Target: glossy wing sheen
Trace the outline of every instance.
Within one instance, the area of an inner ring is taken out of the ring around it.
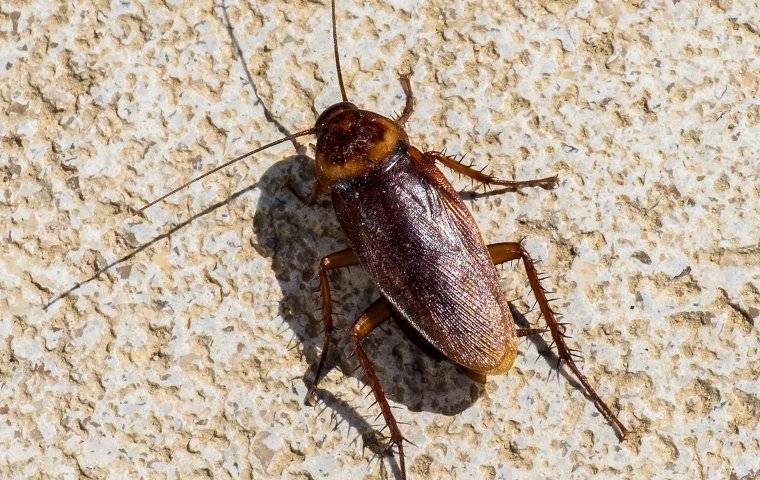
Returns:
[[[376,171],[361,181],[333,190],[332,197],[337,216],[362,264],[384,295],[414,328],[452,361],[472,370],[486,373],[500,365],[514,342],[514,325],[499,286],[496,271],[473,218],[453,188],[436,166],[415,148],[395,153],[380,171]]]

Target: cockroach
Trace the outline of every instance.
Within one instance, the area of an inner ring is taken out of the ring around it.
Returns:
[[[394,318],[416,344],[432,348],[477,381],[485,382],[487,376],[509,372],[517,353],[518,337],[549,332],[558,353],[557,369],[564,363],[581,383],[592,402],[622,440],[628,430],[596,392],[574,362],[575,352],[567,346],[563,328],[549,302],[533,261],[519,241],[486,245],[473,218],[458,193],[438,168],[439,164],[486,186],[498,185],[512,190],[530,187],[556,188],[557,176],[525,181],[503,180],[486,174],[438,151],[423,152],[411,144],[403,127],[415,109],[410,74],[401,75],[400,81],[406,100],[401,114],[393,118],[359,108],[348,100],[340,64],[335,0],[331,0],[334,58],[342,100],[323,111],[313,127],[285,137],[237,157],[189,181],[140,208],[139,213],[197,181],[248,156],[304,135],[316,135],[316,179],[307,203],[314,204],[320,195],[329,193],[338,220],[351,247],[326,256],[320,261],[318,277],[323,309],[324,343],[312,385],[306,396],[307,403],[314,404],[316,390],[325,373],[325,366],[333,335],[331,291],[328,271],[361,264],[382,294],[351,325],[350,342],[390,433],[388,451],[396,450],[402,479],[406,479],[404,440],[374,368],[363,347],[364,339],[390,318]],[[495,265],[515,260],[522,262],[546,328],[516,328],[511,307],[501,290]],[[135,251],[96,273],[91,280],[108,268],[135,255]]]

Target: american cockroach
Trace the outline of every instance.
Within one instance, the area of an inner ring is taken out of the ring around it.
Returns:
[[[324,375],[333,332],[331,292],[328,271],[361,264],[382,294],[354,322],[350,332],[350,342],[390,433],[389,449],[396,448],[402,478],[406,478],[404,439],[362,341],[389,318],[394,318],[417,344],[433,348],[476,380],[484,383],[487,376],[508,372],[516,358],[518,337],[549,332],[560,359],[578,379],[599,412],[615,428],[621,439],[628,431],[593,388],[574,363],[575,352],[566,344],[564,330],[550,305],[534,263],[519,241],[486,245],[473,218],[457,192],[438,168],[438,164],[484,185],[497,185],[512,189],[532,187],[555,188],[557,176],[525,181],[502,180],[484,173],[438,151],[423,152],[412,145],[403,127],[415,109],[410,74],[399,77],[406,100],[401,114],[395,119],[359,108],[348,100],[340,65],[335,0],[331,2],[334,57],[342,100],[326,109],[312,127],[270,143],[231,160],[187,182],[140,208],[140,212],[204,177],[253,154],[301,136],[316,135],[316,179],[307,203],[313,204],[321,194],[329,193],[339,222],[351,247],[324,257],[320,262],[318,276],[323,308],[324,342],[314,380],[306,396],[307,403],[314,403],[316,389]],[[516,328],[511,307],[500,289],[496,265],[515,260],[522,262],[546,328]],[[95,273],[91,280],[110,267],[132,257],[137,250]]]

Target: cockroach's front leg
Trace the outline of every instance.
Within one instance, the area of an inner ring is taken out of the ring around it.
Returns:
[[[517,189],[529,187],[540,187],[546,189],[552,189],[556,187],[558,183],[558,176],[554,176],[538,179],[522,181],[517,181],[503,180],[487,174],[462,163],[455,158],[444,154],[440,152],[430,151],[423,154],[432,162],[438,161],[448,168],[454,171],[486,185],[498,185],[513,189]]]
[[[333,329],[331,294],[328,273],[331,270],[358,264],[359,262],[358,258],[352,249],[347,249],[329,255],[322,258],[319,270],[320,290],[322,299],[324,331],[324,344],[316,372],[314,382],[307,393],[305,400],[307,404],[314,405],[316,389],[324,374],[323,371],[331,342]]]
[[[412,73],[408,73],[400,76],[399,79],[405,95],[405,105],[403,110],[396,122],[403,127],[413,112],[414,108],[414,96],[412,90],[410,78]]]
[[[560,361],[565,363],[585,388],[597,409],[609,423],[618,429],[622,439],[627,434],[627,430],[607,405],[598,395],[586,378],[579,370],[573,358],[573,352],[566,344],[564,334],[561,330],[547,299],[543,288],[540,283],[540,279],[530,255],[525,251],[520,243],[509,242],[489,245],[488,249],[494,264],[498,264],[513,260],[522,259],[531,288],[534,294],[541,313],[545,320],[557,348]]]
[[[390,446],[394,444],[398,447],[399,463],[402,480],[406,480],[405,463],[403,448],[403,438],[385,396],[373,366],[362,347],[363,340],[377,327],[391,316],[391,310],[386,300],[382,298],[374,302],[353,324],[351,335],[352,345],[359,362],[366,376],[390,433]]]

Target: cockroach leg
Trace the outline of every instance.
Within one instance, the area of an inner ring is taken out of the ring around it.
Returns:
[[[368,357],[362,347],[363,340],[376,328],[389,318],[392,312],[386,300],[382,297],[369,306],[354,323],[352,327],[351,338],[353,349],[366,376],[390,433],[390,447],[395,444],[398,448],[399,464],[402,480],[406,480],[405,461],[403,447],[403,438],[396,422],[374,369]]]
[[[478,170],[463,164],[455,158],[436,151],[424,152],[424,156],[433,162],[438,161],[448,168],[456,172],[486,185],[498,185],[506,187],[509,189],[517,189],[529,187],[540,187],[546,189],[552,189],[556,187],[558,183],[558,176],[554,176],[537,179],[521,181],[514,181],[499,179],[491,175],[485,174]]]
[[[352,249],[346,249],[321,258],[319,270],[320,289],[322,300],[323,309],[324,337],[324,343],[320,358],[313,383],[306,395],[305,402],[313,406],[316,402],[315,394],[319,383],[324,375],[324,368],[331,342],[333,329],[331,294],[328,273],[331,270],[350,266],[358,264],[359,260],[355,253]]]
[[[517,328],[516,333],[517,337],[521,337],[541,334],[545,333],[550,330],[547,328]]]
[[[627,430],[617,417],[599,396],[583,374],[579,370],[573,358],[573,351],[566,345],[565,336],[546,297],[545,292],[540,283],[539,276],[535,268],[534,263],[530,256],[524,249],[520,243],[510,242],[489,245],[488,249],[494,264],[498,264],[508,261],[522,259],[531,288],[535,297],[541,313],[546,322],[554,343],[556,344],[560,361],[565,363],[584,387],[595,406],[608,422],[617,429],[621,440],[626,436]]]
[[[412,90],[410,79],[412,72],[401,75],[399,78],[405,97],[405,105],[403,110],[398,119],[396,119],[396,123],[403,127],[413,112],[414,110],[414,96]]]

